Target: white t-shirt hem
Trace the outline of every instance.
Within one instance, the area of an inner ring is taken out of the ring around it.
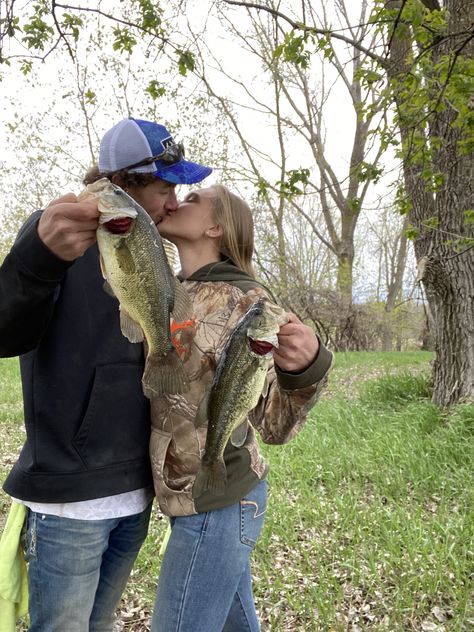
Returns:
[[[16,502],[24,505],[36,513],[47,514],[66,518],[82,520],[96,520],[111,519],[125,517],[140,513],[147,507],[154,497],[154,492],[152,487],[147,487],[128,492],[96,499],[66,503],[39,503],[12,498]]]

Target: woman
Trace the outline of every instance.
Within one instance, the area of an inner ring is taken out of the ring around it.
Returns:
[[[278,349],[274,354],[274,364],[268,371],[266,386],[257,406],[249,415],[250,422],[244,444],[240,448],[228,443],[224,454],[227,476],[224,494],[214,495],[208,490],[194,499],[193,485],[201,460],[207,429],[195,425],[196,408],[210,386],[222,346],[247,308],[268,291],[255,280],[251,261],[253,252],[253,225],[251,211],[246,203],[220,184],[188,194],[178,208],[169,210],[159,225],[160,233],[177,246],[181,264],[181,280],[193,300],[194,316],[192,321],[174,326],[175,344],[184,362],[191,385],[188,393],[152,400],[152,433],[150,450],[156,495],[162,511],[170,517],[172,530],[162,564],[152,625],[152,632],[254,632],[260,629],[252,596],[250,555],[262,528],[266,509],[267,491],[266,475],[268,468],[259,452],[254,429],[258,431],[265,442],[278,444],[287,442],[300,430],[310,409],[317,399],[332,361],[332,355],[320,343],[312,330],[290,313],[288,323],[280,328]]]

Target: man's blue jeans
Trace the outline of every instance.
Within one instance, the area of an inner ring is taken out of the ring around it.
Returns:
[[[251,585],[250,556],[263,526],[267,497],[267,483],[263,480],[241,501],[231,506],[205,513],[171,519],[172,531],[162,564],[152,624],[152,632],[258,632],[260,628],[255,609]]]
[[[151,508],[151,504],[144,512],[123,518],[100,520],[77,520],[28,511],[26,557],[28,561],[30,632],[113,632],[115,612],[135,560],[147,533]]]

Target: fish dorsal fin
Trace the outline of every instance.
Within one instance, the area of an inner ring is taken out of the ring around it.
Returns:
[[[122,333],[130,342],[135,343],[144,342],[144,336],[143,331],[139,324],[131,318],[127,312],[120,306],[120,324]]]
[[[231,442],[233,446],[238,447],[242,447],[244,444],[247,437],[248,429],[248,423],[246,419],[236,427],[233,431],[231,437]]]
[[[174,278],[174,304],[172,314],[172,316],[175,322],[181,322],[190,319],[192,315],[192,304],[190,295],[176,278]]]
[[[170,267],[175,272],[179,266],[179,262],[178,253],[176,246],[167,240],[162,238],[163,247]]]
[[[125,238],[123,238],[116,244],[117,254],[117,261],[120,268],[123,272],[127,274],[131,274],[135,273],[136,269],[136,265]]]
[[[201,400],[198,405],[196,412],[195,421],[195,427],[201,427],[205,426],[208,422],[209,416],[209,409],[210,389],[204,393],[204,394]]]

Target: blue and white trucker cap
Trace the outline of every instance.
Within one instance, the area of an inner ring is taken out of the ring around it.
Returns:
[[[131,172],[150,173],[163,180],[176,184],[192,184],[200,182],[211,173],[212,169],[184,159],[184,149],[182,145],[175,142],[166,127],[160,124],[130,117],[121,121],[106,132],[100,143],[99,162],[99,170],[103,173],[126,169]]]

